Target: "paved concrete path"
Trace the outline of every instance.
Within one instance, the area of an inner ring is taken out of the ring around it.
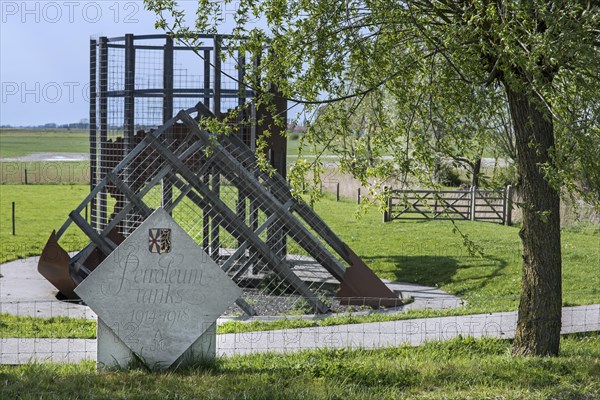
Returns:
[[[64,316],[79,318],[95,319],[96,315],[87,307],[77,304],[60,301],[56,299],[57,289],[37,272],[38,256],[29,258],[17,260],[0,265],[0,307],[0,313],[22,316],[34,316],[41,317]]]
[[[270,352],[278,352],[283,353],[322,348],[363,348],[372,349],[404,345],[417,346],[429,341],[448,340],[459,336],[481,338],[481,337],[514,338],[517,316],[515,312],[499,313],[419,319],[373,323],[271,331],[238,333],[217,335],[217,353],[222,356]],[[0,364],[18,364],[33,361],[46,361],[71,363],[96,359],[96,341],[77,339],[26,339],[6,338],[0,340]],[[563,308],[563,322],[562,333],[600,331],[600,304],[593,305]]]
[[[38,256],[5,263],[0,266],[0,313],[7,313],[12,315],[45,317],[66,316],[75,318],[97,319],[96,315],[88,307],[77,304],[56,300],[57,289],[37,272]],[[388,281],[384,281],[391,289],[402,293],[405,298],[412,297],[415,301],[392,311],[415,309],[442,309],[459,307],[463,305],[462,300],[437,288],[414,284]]]

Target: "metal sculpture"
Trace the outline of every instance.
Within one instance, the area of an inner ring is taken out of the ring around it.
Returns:
[[[171,37],[157,36],[127,37],[92,41],[90,125],[91,192],[56,233],[52,234],[39,263],[38,270],[68,298],[76,297],[72,290],[158,207],[163,207],[238,285],[245,288],[244,295],[236,302],[238,310],[250,315],[285,313],[305,307],[313,312],[324,313],[345,305],[361,305],[376,307],[401,305],[401,301],[323,221],[309,206],[293,195],[285,179],[285,134],[276,130],[270,134],[269,158],[277,172],[271,175],[258,168],[253,146],[262,129],[271,129],[252,101],[254,93],[243,90],[243,55],[237,55],[238,80],[236,89],[222,89],[222,61],[220,55],[225,36],[209,37],[214,46],[193,50],[204,54],[203,78],[190,80],[205,86],[178,88],[174,81],[174,53],[188,49],[176,45]],[[224,118],[228,113],[221,113],[223,96],[228,96],[251,122],[239,126],[235,135],[220,135],[201,129],[198,122],[201,118]],[[158,88],[144,86],[147,76],[140,76],[139,53],[149,51],[162,53],[162,85]],[[72,223],[90,238],[90,244],[71,258],[58,243]],[[162,111],[159,120],[151,120],[144,105],[149,99],[157,103]],[[173,116],[173,101],[177,97],[197,102]],[[123,53],[124,65],[111,63],[108,55],[111,48]],[[137,44],[146,40],[164,40],[163,46]],[[277,108],[283,113],[287,107],[284,100],[276,97]],[[89,223],[81,214],[87,206],[92,210]],[[116,83],[110,78],[119,75]]]

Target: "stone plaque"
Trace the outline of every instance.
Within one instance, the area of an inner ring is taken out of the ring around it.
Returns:
[[[107,328],[128,348],[151,367],[168,367],[181,357],[210,328],[214,328],[214,322],[241,294],[241,290],[182,228],[160,207],[149,217],[74,290],[99,317],[99,326]],[[98,358],[107,359],[106,355],[99,354]],[[105,346],[99,349],[99,353],[104,350]]]

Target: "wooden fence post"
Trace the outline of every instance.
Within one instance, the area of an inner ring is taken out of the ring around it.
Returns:
[[[504,204],[504,223],[507,227],[512,225],[512,223],[513,193],[513,188],[511,185],[507,185],[505,189]]]
[[[360,205],[361,201],[361,190],[360,186],[357,190],[357,204]]]
[[[471,221],[475,221],[476,215],[476,187],[474,186],[472,187],[471,188],[471,194],[470,205],[471,203],[470,212],[470,219]]]
[[[389,222],[390,220],[391,206],[391,192],[389,187],[384,185],[383,189],[385,194],[386,200],[386,207],[384,208],[383,217],[383,222]]]
[[[25,168],[24,171],[24,182],[26,186],[28,183],[28,175],[27,168]]]
[[[340,184],[338,181],[336,184],[336,201],[338,201],[339,203],[340,197]]]
[[[12,205],[12,235],[14,236],[16,235],[15,220],[15,203],[13,200]]]

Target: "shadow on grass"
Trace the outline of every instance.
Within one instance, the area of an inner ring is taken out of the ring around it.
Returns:
[[[404,282],[416,283],[428,286],[443,286],[451,283],[460,287],[453,294],[460,296],[470,292],[482,289],[493,279],[502,275],[502,271],[508,266],[508,262],[501,258],[486,256],[482,258],[474,256],[464,256],[454,257],[438,255],[411,256],[403,255],[385,255],[387,256],[362,257],[368,265],[379,265],[378,271],[393,273],[397,281]],[[460,278],[456,276],[459,270],[468,270]]]

